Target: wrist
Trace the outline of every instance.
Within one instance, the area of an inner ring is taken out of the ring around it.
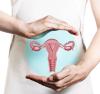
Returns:
[[[93,69],[93,68],[89,66],[84,62],[80,61],[79,64],[76,65],[82,70],[80,72],[84,74],[89,74]]]
[[[0,30],[1,30],[8,33],[15,34],[19,35],[24,36],[26,35],[26,31],[28,31],[28,30],[24,22],[13,17],[6,14],[2,12],[0,12]]]
[[[28,30],[26,23],[25,23],[22,21],[18,19],[14,19],[12,22],[13,26],[13,31],[15,31],[15,34],[22,36],[27,37],[26,32],[27,34]]]
[[[81,66],[82,70],[88,72],[89,73],[96,67],[97,63],[98,62],[94,62],[90,60],[86,59],[85,60],[84,58],[80,60],[79,63],[76,64],[79,66]]]

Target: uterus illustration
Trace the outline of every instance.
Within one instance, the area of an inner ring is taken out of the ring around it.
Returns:
[[[68,51],[73,50],[73,49],[75,45],[74,41],[69,41],[63,45],[64,44],[59,43],[56,39],[48,39],[48,40],[43,43],[45,44],[40,44],[40,43],[34,40],[33,39],[30,43],[30,47],[32,50],[33,51],[39,51],[43,48],[45,48],[46,49],[48,53],[48,57],[49,67],[50,72],[54,72],[55,70],[57,58],[57,53],[60,47],[64,49],[66,51]]]

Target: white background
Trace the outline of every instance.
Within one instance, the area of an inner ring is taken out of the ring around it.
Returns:
[[[12,36],[13,35],[2,32],[0,32],[0,94],[4,94],[5,81],[6,79],[7,73],[8,61],[8,57],[9,49],[12,37]],[[96,26],[94,17],[91,10],[90,4],[88,3],[86,11],[84,25],[85,23],[84,28],[84,32],[83,37],[86,47],[88,47],[93,37],[96,32]],[[91,80],[94,93],[95,94],[100,94],[100,88],[99,90],[100,84],[99,85],[100,81],[100,64],[98,64],[98,66],[91,72],[90,77],[91,75]],[[0,0],[0,10],[5,12],[10,15],[11,15],[11,5],[10,0]]]

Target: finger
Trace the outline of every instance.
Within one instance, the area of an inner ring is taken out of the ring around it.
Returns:
[[[70,33],[75,35],[79,35],[78,34],[77,30],[66,22],[64,21],[62,21],[58,19],[55,18],[51,20],[51,23],[53,23],[57,25],[56,27],[59,29],[63,29],[68,31]]]
[[[69,81],[70,82],[65,83],[64,87],[68,86],[66,87],[68,87],[80,81],[76,78],[78,77],[74,77],[74,78]]]
[[[46,27],[44,31],[50,30],[54,29],[52,30],[61,30],[59,29],[64,30],[66,30],[70,33],[75,35],[79,35],[78,34],[77,30],[66,22],[64,21],[62,21],[49,15],[50,16],[47,16],[40,20],[44,20],[43,19],[45,20],[45,25]]]
[[[62,24],[65,28],[65,30],[72,31],[73,33],[77,33],[77,30],[72,26],[66,22],[64,21],[60,21],[59,19],[59,24]]]
[[[67,86],[63,86],[65,87],[62,87],[56,90],[57,91],[61,92],[62,91],[67,88]]]
[[[36,34],[32,32],[25,32],[25,35],[23,35],[27,38],[33,38],[31,37],[36,36]]]
[[[56,90],[56,91],[60,92],[67,88],[67,86],[63,86],[65,87],[62,87]]]
[[[72,34],[77,35],[78,35],[77,29],[76,31],[73,27],[69,26],[66,26],[61,23],[56,23],[52,22],[54,23],[49,24],[49,28],[52,28],[58,30],[65,30]]]
[[[78,32],[74,29],[70,28],[72,29],[68,28],[70,29],[66,29],[69,33],[74,35],[78,36]]]
[[[43,76],[39,76],[34,74],[29,74],[31,75],[27,75],[26,78],[37,82],[47,82],[47,78]]]
[[[66,83],[71,81],[75,76],[73,75],[71,75],[64,78],[65,79],[59,80],[57,83],[56,81],[56,86],[60,87],[64,87]]]
[[[48,82],[46,77],[42,76],[34,75],[36,74],[30,74],[32,75],[27,75],[26,78],[36,82],[44,86],[54,89],[56,89],[55,85],[52,83]]]
[[[62,79],[68,76],[69,76],[70,72],[70,69],[63,69],[63,70],[57,73],[52,74],[49,78],[48,76],[48,80],[51,81],[57,81]]]
[[[56,90],[58,91],[62,91],[63,90],[76,83],[76,81],[72,80],[71,80],[62,87]]]
[[[50,21],[52,23],[60,24],[64,26],[66,26],[70,28],[73,26],[71,26],[66,22],[53,17],[52,18]]]

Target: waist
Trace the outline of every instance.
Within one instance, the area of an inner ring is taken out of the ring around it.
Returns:
[[[83,46],[85,46],[84,45],[82,41],[81,35],[77,36],[72,35],[70,34],[66,31],[62,30],[57,30],[59,31],[53,31],[46,33],[45,34],[34,37],[31,39],[24,39],[18,36],[15,37],[15,45],[13,45],[13,50],[16,51],[17,51],[17,57],[19,56],[18,53],[19,50],[19,54],[22,53],[23,53],[28,64],[29,69],[32,70],[32,71],[42,75],[50,75],[50,72],[53,71],[60,71],[64,66],[77,63],[81,57],[85,50]],[[20,42],[20,44],[18,47],[18,42]],[[17,45],[17,49],[16,47]],[[22,49],[24,50],[21,50]]]

